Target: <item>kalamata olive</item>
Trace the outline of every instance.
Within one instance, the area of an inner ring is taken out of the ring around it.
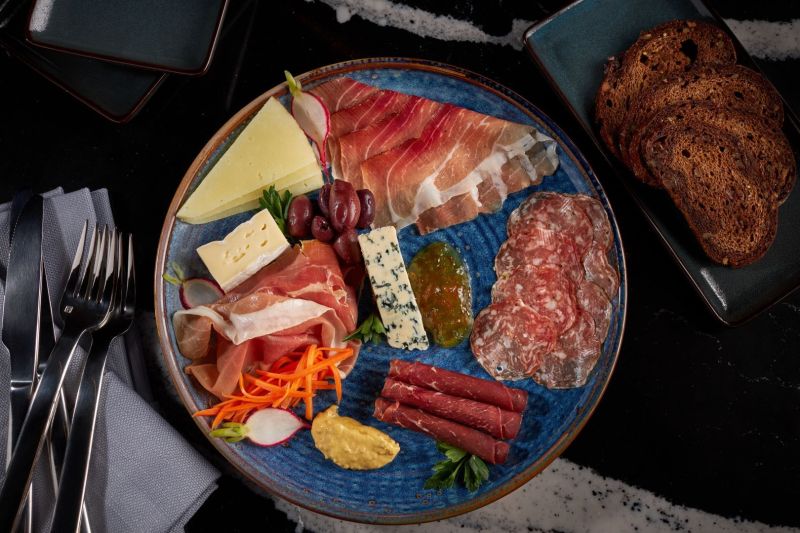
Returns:
[[[355,228],[360,215],[360,203],[358,197],[351,183],[341,180],[335,180],[331,189],[329,201],[329,219],[335,231],[341,233],[346,229],[350,229]]]
[[[347,229],[337,237],[333,244],[333,247],[340,259],[346,264],[355,264],[361,261],[362,257],[359,243],[357,239],[357,232],[353,229]]]
[[[373,193],[367,189],[362,189],[357,191],[357,195],[359,199],[360,207],[360,215],[357,222],[356,227],[360,229],[368,227],[373,221],[375,217],[375,199]]]
[[[300,239],[307,238],[311,230],[311,224],[313,216],[313,206],[309,198],[305,195],[299,195],[292,199],[287,212],[287,229],[290,236]]]
[[[318,205],[320,211],[325,217],[329,217],[329,201],[331,189],[331,184],[326,183],[321,189],[319,193]]]
[[[313,218],[311,226],[311,233],[314,238],[322,242],[330,242],[334,237],[334,232],[328,220],[322,216],[318,215]]]

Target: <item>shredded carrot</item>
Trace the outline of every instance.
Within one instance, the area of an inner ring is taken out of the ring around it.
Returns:
[[[287,353],[268,365],[240,375],[238,381],[238,389],[234,394],[226,395],[222,401],[211,407],[196,412],[193,416],[205,416],[214,417],[211,426],[215,428],[224,421],[243,422],[254,411],[268,407],[293,408],[302,401],[305,406],[304,414],[308,420],[312,420],[314,415],[313,400],[317,390],[335,390],[338,403],[342,398],[342,387],[338,364],[353,355],[353,349],[347,348],[319,347],[311,344],[302,351],[298,350]]]

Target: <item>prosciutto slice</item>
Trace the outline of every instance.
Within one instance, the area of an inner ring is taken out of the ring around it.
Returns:
[[[453,106],[443,106],[430,120],[419,137],[363,162],[361,166],[363,185],[372,191],[376,199],[376,226],[393,224],[400,228],[415,223],[425,213],[424,223],[418,227],[422,233],[471,219],[479,213],[497,209],[508,195],[528,185],[540,182],[544,174],[555,170],[557,159],[547,158],[547,165],[533,166],[527,154],[543,142],[551,142],[554,157],[555,145],[552,140],[534,131],[532,127],[513,123]]]
[[[415,96],[410,96],[400,111],[365,127],[351,132],[340,137],[334,142],[336,149],[331,152],[332,165],[334,177],[352,183],[355,189],[362,189],[361,163],[370,158],[393,148],[408,140],[419,137],[431,117],[445,105],[431,100]]]
[[[345,77],[341,77],[325,83],[311,89],[310,92],[322,99],[328,110],[332,114],[342,109],[350,108],[379,90],[375,87],[358,82],[350,78]]]
[[[344,376],[353,367],[358,351],[359,344],[343,340],[355,328],[357,317],[356,293],[344,282],[332,247],[315,241],[307,241],[301,246],[294,247],[213,304],[177,312],[173,318],[176,339],[182,354],[194,362],[185,371],[195,376],[204,388],[221,398],[235,390],[240,373],[258,363],[268,365],[284,354],[312,343],[336,347],[351,345],[355,351],[354,357],[340,363],[339,370]]]

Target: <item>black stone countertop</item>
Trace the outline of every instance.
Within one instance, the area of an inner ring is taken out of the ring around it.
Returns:
[[[448,41],[420,37],[402,29],[380,26],[357,17],[339,24],[336,11],[321,1],[234,3],[209,74],[198,78],[171,76],[139,115],[130,124],[118,125],[106,121],[12,58],[0,55],[0,201],[8,200],[16,189],[29,185],[39,192],[61,185],[66,189],[108,187],[118,224],[137,235],[137,258],[144,294],[150,294],[152,267],[164,213],[184,172],[205,142],[237,109],[282,80],[285,68],[297,73],[342,60],[372,56],[406,56],[437,60],[477,71],[519,92],[559,123],[585,153],[605,187],[617,215],[626,249],[629,279],[629,304],[626,331],[615,374],[598,409],[563,457],[604,475],[652,492],[673,502],[728,517],[740,517],[773,525],[800,526],[800,294],[794,294],[746,324],[732,330],[715,321],[607,166],[520,47]],[[294,530],[294,525],[230,474],[221,479],[219,488],[190,524],[189,531]],[[514,18],[535,21],[561,6],[558,1],[454,0],[446,2],[408,0],[407,4],[470,21],[491,35],[508,35]],[[800,18],[800,3],[718,2],[714,2],[724,18],[786,21]],[[800,112],[800,59],[760,62],[774,83]],[[220,467],[224,467],[184,412],[167,409],[166,415]],[[143,300],[142,308],[152,310],[152,301]],[[166,391],[155,391],[167,405]]]

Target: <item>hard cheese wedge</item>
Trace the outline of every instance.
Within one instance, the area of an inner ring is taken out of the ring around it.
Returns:
[[[359,242],[369,278],[386,332],[387,342],[391,347],[409,349],[427,349],[429,345],[422,319],[407,273],[400,249],[395,228],[390,225],[358,236]]]
[[[192,224],[202,224],[246,211],[259,208],[259,199],[263,194],[263,189],[259,189],[230,202],[214,210],[198,216],[182,217],[183,221]],[[291,175],[281,179],[270,185],[275,187],[279,193],[288,190],[294,196],[318,189],[322,186],[318,164],[314,162],[313,164]]]
[[[289,243],[267,210],[261,210],[249,220],[239,225],[221,241],[213,241],[199,247],[197,251],[212,276],[226,292],[235,287],[279,256],[289,247]]]
[[[322,187],[322,175],[314,153],[304,133],[294,119],[277,99],[271,97],[246,126],[208,173],[178,212],[178,218],[188,223],[202,223],[235,213],[246,211],[262,191],[274,184],[279,191],[295,186],[293,191],[296,195]]]

